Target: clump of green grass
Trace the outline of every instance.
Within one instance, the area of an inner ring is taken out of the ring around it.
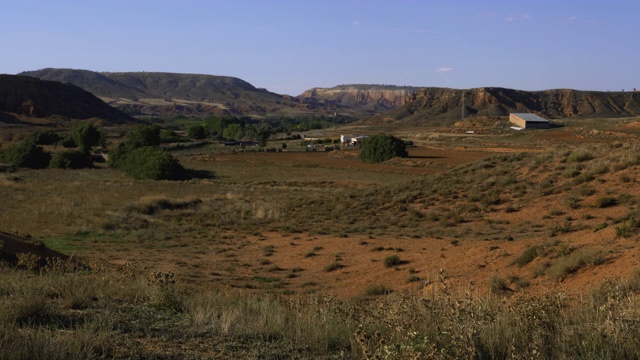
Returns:
[[[489,280],[489,287],[491,292],[493,293],[500,294],[510,290],[507,283],[507,280],[503,278],[493,274]]]
[[[606,222],[603,222],[594,228],[593,232],[597,232],[604,229],[608,227],[610,225]]]
[[[627,216],[627,220],[621,225],[615,227],[616,236],[619,237],[627,238],[637,233],[640,228],[640,220],[636,214],[631,214]]]
[[[273,255],[275,252],[275,246],[273,245],[268,245],[262,248],[264,257],[269,257]]]
[[[570,195],[566,197],[563,202],[566,207],[572,209],[578,209],[580,206],[580,202],[581,200],[577,197],[573,195]]]
[[[368,296],[378,296],[388,294],[390,291],[390,289],[383,285],[377,284],[373,284],[366,287],[364,294]]]
[[[564,257],[560,257],[547,269],[546,273],[556,279],[560,279],[576,272],[585,267],[596,266],[605,262],[607,258],[605,253],[601,250],[597,249],[589,249],[578,252],[573,252],[569,255]]]
[[[338,262],[333,262],[325,266],[323,270],[326,272],[332,272],[338,270],[339,270],[345,267],[346,266]]]
[[[384,266],[388,268],[401,265],[403,263],[399,256],[397,255],[390,255],[384,259]]]
[[[579,150],[579,151],[572,152],[567,158],[568,163],[569,162],[576,163],[588,161],[593,159],[594,157],[592,154],[583,150]]]
[[[522,268],[529,263],[539,256],[542,250],[542,246],[535,245],[533,246],[528,246],[521,255],[520,255],[514,260],[512,264],[515,264]]]

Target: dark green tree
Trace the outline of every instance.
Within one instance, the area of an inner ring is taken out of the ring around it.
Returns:
[[[184,169],[176,159],[168,152],[157,147],[146,146],[134,149],[126,155],[119,168],[123,171],[137,179],[170,180],[176,180],[181,178],[184,174]]]
[[[127,134],[126,138],[126,142],[127,146],[131,149],[136,148],[147,146],[159,146],[161,142],[160,132],[160,128],[156,125],[135,125]]]
[[[103,140],[103,135],[99,128],[94,124],[90,122],[78,122],[73,128],[71,132],[71,137],[75,143],[79,148],[79,150],[86,153],[90,152],[92,147],[96,146],[101,144]]]
[[[188,134],[189,138],[198,140],[207,138],[209,135],[207,130],[204,126],[200,125],[193,125],[188,128]]]
[[[360,158],[362,161],[370,163],[379,163],[390,159],[394,157],[407,157],[408,153],[406,149],[406,144],[400,139],[388,134],[377,134],[365,139],[364,140],[361,147]]]

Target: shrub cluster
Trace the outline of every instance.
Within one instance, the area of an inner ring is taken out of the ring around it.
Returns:
[[[91,147],[101,144],[103,140],[103,136],[99,128],[91,122],[80,122],[74,126],[69,137],[63,140],[58,134],[50,130],[36,132],[30,135],[22,142],[9,148],[2,157],[2,161],[17,166],[38,169],[49,167],[56,168],[71,168],[75,169],[91,167],[92,163],[90,153]],[[64,147],[75,147],[77,143],[81,150],[66,151],[55,153],[53,156],[38,145],[49,145],[61,142]]]
[[[92,166],[92,162],[90,154],[81,151],[73,150],[68,150],[66,151],[58,152],[53,155],[49,163],[49,167],[53,168],[72,169],[76,169],[87,168]]]
[[[138,179],[169,180],[175,180],[184,177],[184,169],[176,159],[168,152],[159,147],[160,141],[160,129],[155,125],[136,125],[127,135],[127,140],[119,145],[110,155],[109,162],[109,166],[119,169],[132,176]]]
[[[38,145],[52,145],[57,143],[63,139],[59,134],[51,130],[46,130],[44,131],[40,131],[33,133],[29,135],[28,139],[33,140],[34,143]]]
[[[2,158],[3,162],[9,163],[17,166],[37,169],[46,168],[49,164],[51,157],[51,155],[47,152],[32,139],[29,138],[19,144],[11,146],[5,153]]]

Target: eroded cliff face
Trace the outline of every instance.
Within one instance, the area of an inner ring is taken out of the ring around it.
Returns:
[[[594,117],[624,117],[640,115],[640,92],[602,92],[561,89],[531,92],[527,91],[499,88],[477,88],[464,90],[464,110],[465,116],[506,116],[512,112],[522,112],[535,113],[547,118]],[[407,97],[406,104],[382,116],[391,117],[397,120],[409,117],[435,118],[455,120],[462,116],[463,96],[463,90],[436,88],[425,88]]]
[[[314,88],[304,92],[299,98],[306,100],[312,100],[317,102],[330,104],[340,107],[362,107],[374,103],[391,109],[404,104],[408,96],[416,92],[420,88],[412,87],[386,86],[384,85],[344,85],[331,88]]]

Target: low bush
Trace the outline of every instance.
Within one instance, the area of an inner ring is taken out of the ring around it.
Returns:
[[[591,249],[578,252],[573,252],[566,256],[560,257],[551,265],[546,273],[556,279],[560,279],[568,275],[576,272],[584,267],[600,265],[606,261],[606,255],[602,250],[596,249]]]
[[[402,264],[402,262],[398,255],[393,255],[386,257],[384,260],[384,264],[386,268],[397,266]]]
[[[587,152],[581,151],[577,151],[572,153],[567,157],[567,161],[570,162],[577,163],[586,161],[590,160],[594,158],[593,155]]]
[[[389,289],[383,285],[376,284],[374,285],[369,285],[365,290],[365,295],[370,296],[378,296],[387,294],[391,291]]]
[[[47,130],[43,131],[39,131],[31,134],[28,138],[38,145],[52,145],[58,143],[63,138],[59,134],[51,130]]]
[[[493,275],[489,280],[489,287],[491,292],[494,293],[502,293],[506,291],[511,290],[509,288],[506,280],[496,275]]]
[[[532,261],[540,254],[541,250],[542,250],[540,246],[528,246],[521,255],[516,258],[513,262],[513,264],[515,264],[519,266],[519,267],[523,267]]]
[[[330,272],[335,271],[341,269],[345,267],[345,265],[341,264],[338,262],[333,262],[324,267],[324,271],[326,272]]]
[[[72,169],[76,169],[87,168],[92,166],[91,156],[88,154],[80,151],[72,150],[55,153],[52,157],[49,163],[49,167],[53,168]]]
[[[36,144],[33,140],[27,139],[21,143],[10,147],[5,153],[2,158],[3,161],[14,165],[20,167],[32,168],[37,169],[46,168],[49,164],[51,157],[51,155],[42,148]]]
[[[170,180],[177,180],[183,178],[185,174],[185,170],[175,158],[168,152],[157,147],[146,146],[144,147],[136,148],[127,153],[126,147],[122,147],[110,157],[110,165],[121,170],[137,179]]]
[[[629,218],[621,225],[615,227],[615,232],[617,237],[627,238],[637,233],[640,226],[640,219],[634,214],[627,217]]]

